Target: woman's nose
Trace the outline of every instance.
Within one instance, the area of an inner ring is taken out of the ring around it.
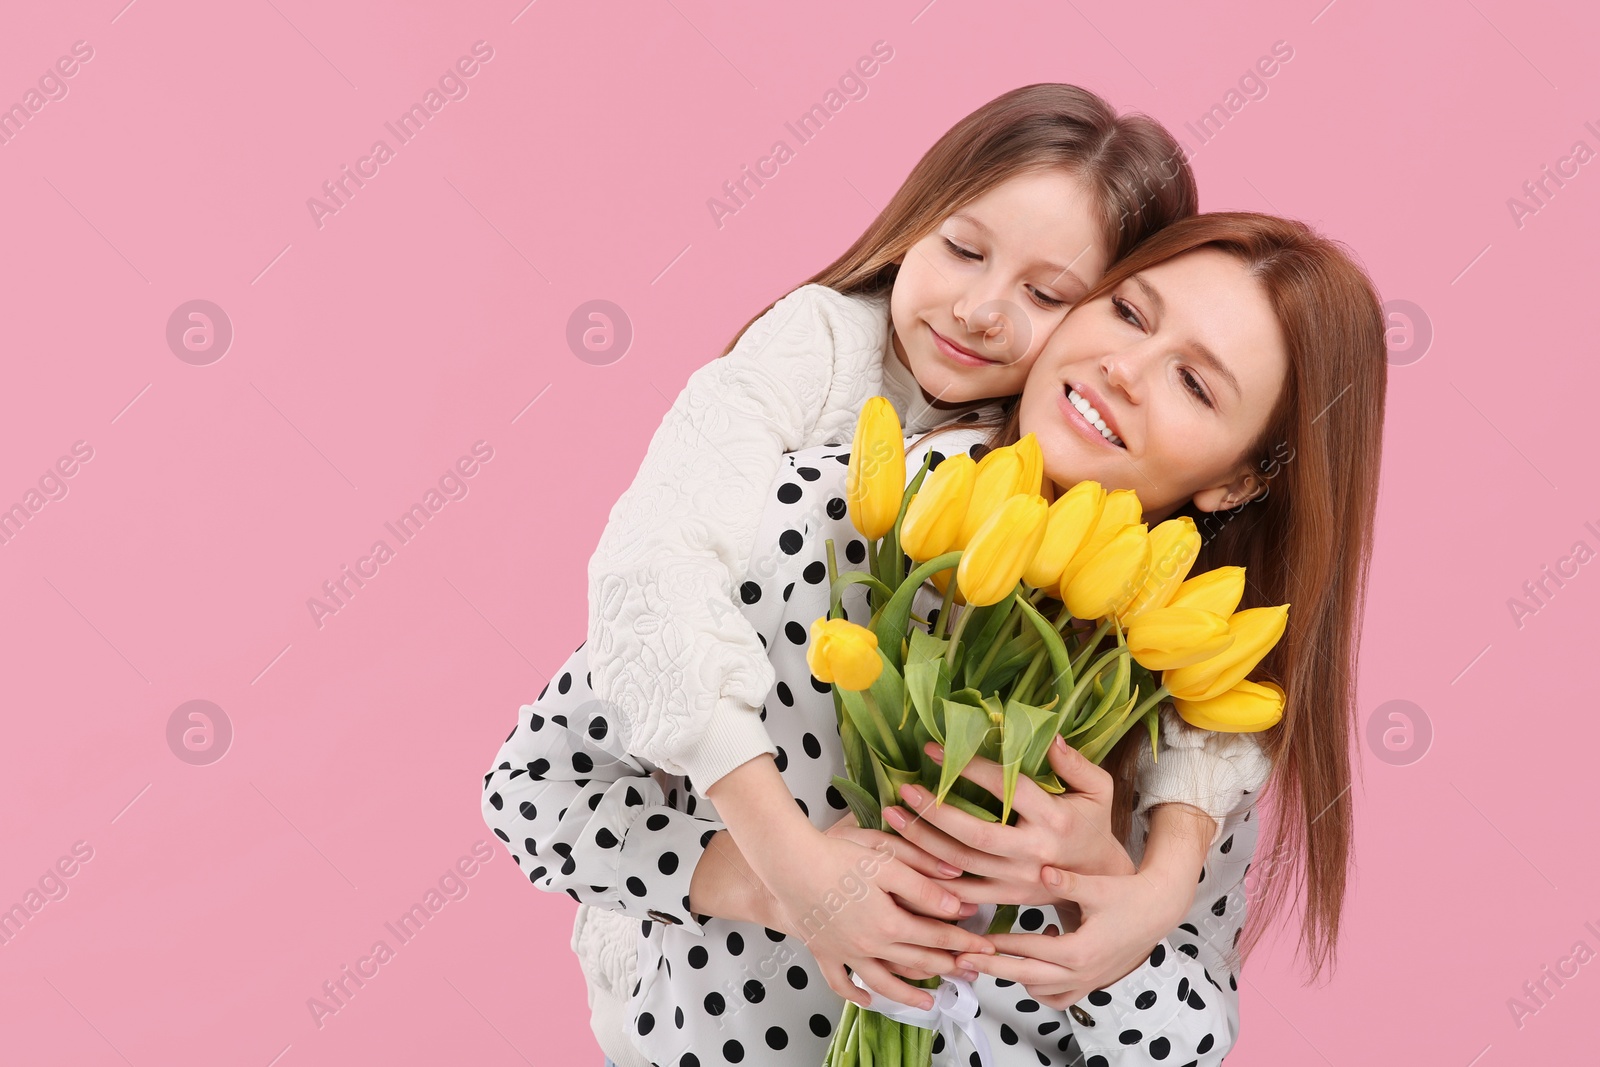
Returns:
[[[1148,356],[1137,344],[1110,350],[1101,356],[1099,363],[1106,382],[1109,386],[1123,393],[1130,399],[1136,399],[1140,388],[1140,378],[1148,364]]]

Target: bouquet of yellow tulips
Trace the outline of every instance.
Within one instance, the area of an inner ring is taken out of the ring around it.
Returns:
[[[832,779],[862,827],[891,831],[880,815],[907,782],[924,785],[942,802],[989,821],[1009,822],[1018,777],[1025,774],[1051,793],[1065,790],[1046,763],[1047,748],[1057,734],[1098,764],[1131,728],[1144,723],[1155,751],[1160,703],[1169,696],[1178,714],[1194,727],[1227,732],[1264,731],[1282,718],[1285,694],[1279,686],[1246,678],[1285,632],[1288,605],[1237,610],[1246,585],[1243,567],[1223,567],[1190,577],[1202,540],[1191,518],[1177,517],[1148,528],[1136,493],[1082,480],[1049,503],[1042,497],[1043,456],[1032,433],[975,461],[966,452],[947,457],[930,473],[931,452],[908,485],[903,430],[889,400],[874,396],[862,411],[851,450],[846,495],[850,520],[867,541],[867,571],[838,572],[832,541],[828,543],[831,611],[812,625],[806,657],[814,677],[832,685],[848,776]],[[847,1002],[826,1061],[827,1067],[885,1064],[928,1067],[933,1030],[895,1021]],[[978,755],[1002,764],[1005,788],[999,800],[959,774]],[[856,583],[865,584],[872,618],[864,626],[842,618],[842,595]],[[934,624],[912,615],[914,595],[930,580],[944,598]],[[989,932],[1010,930],[1017,908],[999,908]],[[944,761],[936,764],[923,750],[930,739],[944,746]],[[938,977],[914,984],[932,989]]]

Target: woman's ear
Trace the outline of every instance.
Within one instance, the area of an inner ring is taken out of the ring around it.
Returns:
[[[1246,467],[1230,482],[1203,489],[1194,494],[1192,501],[1198,511],[1211,512],[1232,510],[1264,494],[1265,483],[1253,468]]]

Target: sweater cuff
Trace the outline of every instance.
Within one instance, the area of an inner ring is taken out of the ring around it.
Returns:
[[[1161,734],[1158,758],[1152,758],[1149,747],[1141,744],[1136,773],[1136,813],[1147,818],[1151,808],[1164,803],[1182,803],[1201,809],[1211,816],[1215,827],[1208,845],[1215,842],[1226,817],[1240,809],[1247,795],[1263,787],[1273,766],[1254,735],[1246,733],[1218,733],[1189,726],[1175,712],[1164,706],[1160,712]]]
[[[678,755],[671,767],[665,761],[661,764],[665,769],[688,778],[701,796],[718,780],[742,764],[765,753],[776,756],[777,746],[773,743],[761,717],[761,709],[754,708],[735,697],[721,697],[716,702],[706,728],[692,747]]]

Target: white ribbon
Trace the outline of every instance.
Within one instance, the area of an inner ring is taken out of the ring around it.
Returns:
[[[959,978],[941,977],[941,984],[933,990],[935,1004],[929,1009],[922,1009],[888,999],[867,986],[858,975],[852,972],[852,981],[871,995],[871,1002],[868,1009],[896,1021],[936,1031],[944,1036],[945,1047],[953,1050],[954,1030],[958,1028],[965,1034],[977,1052],[983,1067],[993,1067],[992,1052],[985,1033],[975,1022],[979,1000],[970,982]]]

